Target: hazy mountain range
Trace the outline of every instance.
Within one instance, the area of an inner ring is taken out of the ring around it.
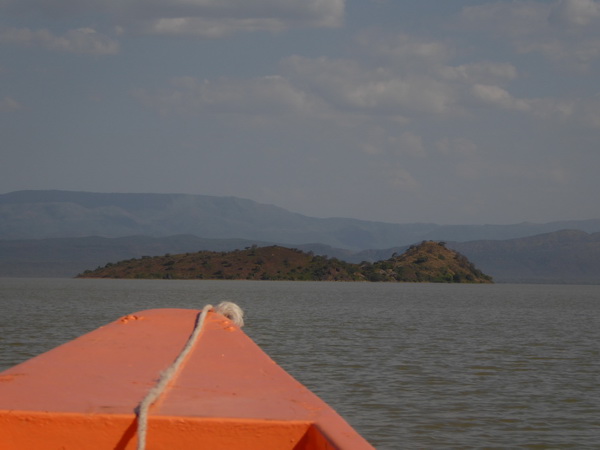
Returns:
[[[509,225],[440,225],[428,223],[397,224],[342,218],[314,218],[291,212],[282,208],[239,198],[175,194],[110,194],[61,191],[19,191],[0,195],[0,276],[74,276],[81,271],[123,259],[142,256],[203,250],[232,250],[254,244],[263,245],[276,244],[307,250],[353,262],[382,259],[424,240],[442,240],[469,258],[476,266],[499,282],[545,282],[600,283],[600,220],[554,222],[545,224],[525,223]]]

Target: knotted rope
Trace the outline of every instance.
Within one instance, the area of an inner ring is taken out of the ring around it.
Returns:
[[[207,315],[213,309],[213,305],[207,304],[198,316],[193,330],[185,346],[172,364],[162,372],[160,377],[157,383],[147,394],[136,409],[138,426],[137,429],[138,437],[137,450],[144,450],[146,443],[148,416],[149,409],[156,401],[176,374],[189,353],[193,348],[200,333]],[[215,308],[215,312],[223,315],[231,320],[240,327],[244,325],[243,318],[243,312],[240,307],[233,303],[229,302],[222,302]]]

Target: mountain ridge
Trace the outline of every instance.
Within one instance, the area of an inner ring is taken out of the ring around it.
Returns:
[[[448,246],[466,255],[471,259],[484,271],[494,270],[492,273],[496,279],[506,279],[516,283],[559,283],[565,280],[572,284],[600,284],[600,232],[589,233],[579,230],[561,230],[556,232],[542,234],[529,237],[502,241],[475,241],[459,243],[449,243]]]
[[[277,206],[261,204],[248,199],[180,194],[149,194],[89,193],[73,191],[16,191],[0,195],[0,276],[73,276],[83,270],[117,260],[168,253],[191,252],[201,250],[229,251],[252,245],[281,245],[338,258],[349,262],[374,261],[388,258],[394,252],[401,253],[411,245],[423,241],[442,241],[466,256],[483,271],[492,275],[497,282],[589,283],[600,284],[600,250],[596,233],[600,232],[600,220],[565,221],[542,224],[525,223],[508,225],[439,225],[428,223],[397,224],[340,218],[314,218],[291,212]]]
[[[136,236],[117,238],[92,237],[27,240],[0,240],[0,277],[71,277],[87,269],[116,261],[147,256],[193,252],[201,250],[220,251],[230,251],[254,245],[265,246],[282,244],[240,239],[205,239],[194,236],[179,236],[165,237]],[[484,272],[492,276],[497,283],[539,283],[600,284],[600,233],[588,233],[577,230],[565,230],[513,240],[496,241],[446,242],[447,247],[459,251]],[[401,246],[385,249],[353,251],[331,247],[323,244],[303,244],[294,247],[301,250],[350,262],[385,260],[395,254],[403,253],[410,246]]]
[[[280,207],[231,196],[227,197],[181,194],[143,194],[97,193],[52,190],[54,191],[18,191],[0,195],[0,239],[31,239],[96,236],[115,238],[136,235],[162,237],[187,234],[212,239],[239,238],[292,245],[318,243],[355,251],[371,249],[382,249],[412,244],[425,240],[466,241],[490,239],[511,239],[571,228],[589,232],[600,232],[600,220],[566,221],[543,224],[524,223],[508,225],[441,225],[430,223],[408,223],[400,224],[345,218],[316,218],[292,212]]]

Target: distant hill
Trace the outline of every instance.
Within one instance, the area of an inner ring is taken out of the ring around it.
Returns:
[[[222,197],[176,194],[107,194],[61,191],[19,191],[0,196],[0,239],[31,239],[96,236],[107,237],[120,237],[138,235],[161,237],[176,235],[193,235],[204,238],[217,239],[244,239],[282,243],[290,245],[309,243],[320,243],[337,247],[352,249],[387,247],[403,242],[414,243],[424,233],[429,233],[437,225],[399,225],[339,218],[323,219],[308,217],[274,206],[234,197]]]
[[[563,230],[530,237],[501,241],[477,241],[458,243],[448,243],[448,246],[464,254],[484,271],[493,275],[496,280],[515,283],[559,283],[582,284],[600,284],[600,233],[589,234],[578,230]]]
[[[406,246],[425,240],[462,241],[518,238],[570,228],[590,232],[600,232],[600,220],[561,222],[542,224],[525,223],[510,225],[461,225],[445,226],[427,223],[397,224],[342,218],[314,218],[291,212],[279,207],[263,204],[242,198],[176,194],[146,194],[94,193],[63,191],[18,191],[0,195],[0,240],[67,238],[95,236],[111,238],[142,235],[154,237],[164,237],[178,235],[192,235],[206,239],[240,239],[296,246],[304,244],[321,244],[337,248],[355,251]]]
[[[373,263],[369,279],[375,281],[389,278],[396,281],[413,282],[436,282],[459,283],[492,283],[492,277],[483,273],[463,255],[456,251],[446,247],[445,243],[430,241],[424,241],[420,244],[411,246],[401,255],[393,254],[391,258]],[[360,267],[364,269],[370,267],[363,263]]]
[[[212,252],[208,251],[153,257],[149,256],[108,264],[101,268],[85,271],[78,277],[85,278],[186,279],[222,279],[316,281],[354,281],[409,282],[476,283],[491,283],[492,279],[478,270],[463,256],[439,243],[428,241],[412,247],[404,254],[373,263],[352,264],[339,260],[279,246],[258,247],[254,246],[230,252]]]
[[[236,239],[206,239],[183,235],[160,238],[143,236],[108,238],[97,237],[0,241],[0,276],[61,277],[72,277],[87,269],[105,265],[110,262],[146,256],[195,252],[200,250],[219,251],[230,251],[255,245],[266,246],[275,243]],[[446,246],[460,252],[484,272],[493,276],[496,282],[507,283],[545,283],[600,284],[600,233],[589,234],[584,232],[567,230],[518,239],[499,241],[448,242]],[[364,261],[370,262],[389,259],[394,253],[401,254],[407,250],[408,246],[393,247],[388,249],[368,250],[357,252],[332,247],[321,244],[294,246],[304,251],[358,264]]]
[[[149,255],[161,255],[167,253],[177,253],[202,250],[229,251],[251,245],[268,245],[269,243],[236,239],[206,239],[185,235],[158,238],[143,236],[133,236],[118,238],[107,238],[95,236],[75,238],[32,239],[26,240],[0,240],[0,277],[71,277],[88,268],[102,266],[109,262]]]
[[[178,194],[107,194],[61,191],[19,191],[0,195],[0,276],[71,277],[84,270],[120,260],[172,253],[196,252],[200,250],[230,251],[251,246],[280,245],[356,263],[386,260],[394,253],[401,254],[411,245],[425,240],[446,241],[449,248],[456,249],[498,282],[573,283],[600,284],[600,251],[599,244],[600,220],[555,222],[546,224],[482,225],[443,226],[432,224],[395,224],[339,218],[323,219],[308,217],[273,206],[233,197],[198,196]]]

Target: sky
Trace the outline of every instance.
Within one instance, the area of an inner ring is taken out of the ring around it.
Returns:
[[[185,193],[246,198],[314,217],[343,217],[399,223],[495,224],[600,218],[600,0],[52,0],[0,0],[0,193],[29,189],[56,189],[97,192]]]

